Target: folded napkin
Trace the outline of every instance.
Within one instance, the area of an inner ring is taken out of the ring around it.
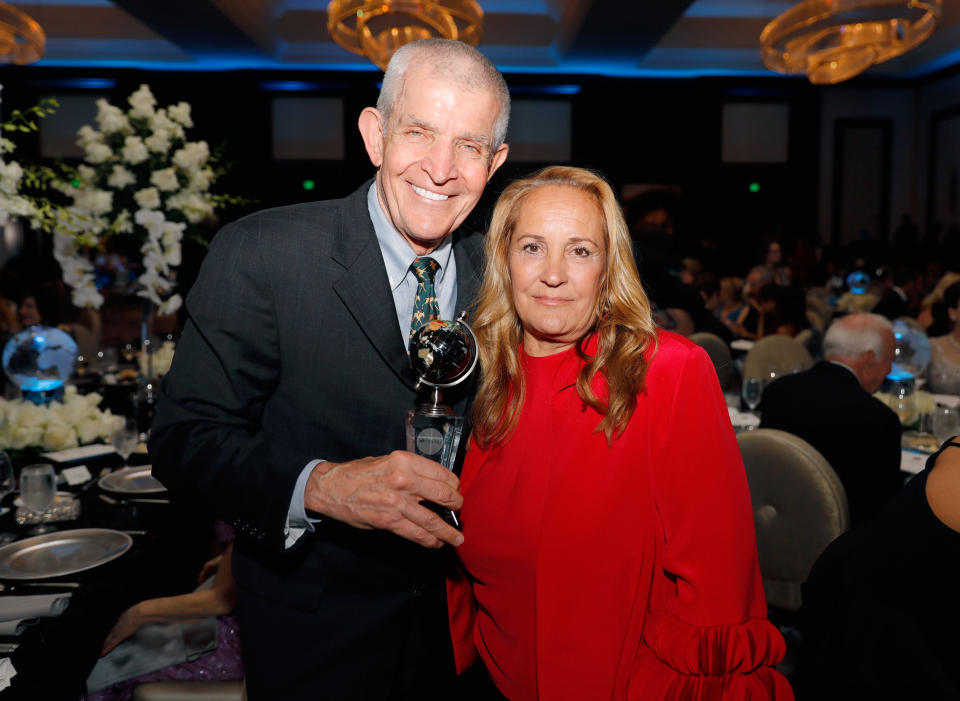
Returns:
[[[742,412],[733,407],[728,407],[728,410],[731,423],[734,427],[755,427],[759,426],[760,420],[758,416],[749,412]]]
[[[16,621],[27,618],[59,616],[67,607],[71,594],[67,592],[50,594],[17,596],[13,595],[0,597],[0,621]]]
[[[951,408],[955,408],[960,407],[960,396],[945,394],[934,394],[933,396],[937,404]]]
[[[21,619],[5,621],[0,621],[0,636],[19,636],[30,626],[36,624],[40,618],[31,617]]]

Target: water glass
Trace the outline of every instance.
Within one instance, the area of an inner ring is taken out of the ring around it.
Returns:
[[[960,409],[940,406],[936,406],[932,418],[932,431],[938,442],[942,444],[945,441],[960,433]]]
[[[136,448],[139,440],[139,433],[136,420],[132,417],[120,417],[121,419],[111,435],[114,450],[122,457],[126,466],[130,456]]]
[[[9,494],[15,490],[15,476],[12,464],[6,452],[0,451],[0,501]]]
[[[744,378],[742,389],[742,396],[746,404],[751,411],[755,411],[760,403],[764,386],[763,379],[756,377]]]
[[[20,486],[21,496],[24,506],[39,516],[50,507],[56,497],[56,476],[53,468],[50,464],[26,466],[22,471],[20,477]],[[31,530],[29,535],[35,535],[55,530],[51,527],[41,525]]]

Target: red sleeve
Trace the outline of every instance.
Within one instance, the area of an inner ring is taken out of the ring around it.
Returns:
[[[742,461],[716,375],[708,356],[698,347],[674,340],[651,365],[650,392],[654,396],[654,381],[667,388],[657,432],[662,441],[653,453],[652,486],[663,540],[662,569],[656,572],[642,639],[630,685],[630,698],[683,699],[793,699],[788,681],[773,669],[786,652],[782,635],[766,620],[766,606],[758,564],[752,509]],[[662,370],[654,375],[653,367],[659,359]]]

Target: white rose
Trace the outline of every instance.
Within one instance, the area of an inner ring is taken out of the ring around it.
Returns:
[[[88,125],[84,125],[78,130],[76,144],[84,148],[88,143],[103,142],[104,138],[102,133],[94,129]]]
[[[171,118],[185,127],[190,128],[194,126],[191,116],[191,105],[185,102],[181,102],[176,105],[167,107],[167,112]]]
[[[97,173],[95,169],[85,164],[78,165],[77,172],[78,178],[85,183],[92,184],[96,179]]]
[[[132,165],[136,165],[148,159],[149,153],[144,143],[139,137],[133,136],[126,136],[122,153],[124,161]]]
[[[78,308],[87,308],[98,309],[104,304],[104,298],[99,292],[95,286],[91,277],[87,285],[80,287],[74,287],[71,298],[74,306]]]
[[[214,178],[214,171],[209,168],[204,168],[192,172],[190,178],[190,182],[187,189],[192,192],[202,192],[208,190]]]
[[[108,103],[106,99],[101,99],[97,100],[98,113],[96,117],[97,122],[102,132],[106,134],[121,131],[130,131],[130,124],[125,114],[118,108]]]
[[[205,164],[209,157],[209,148],[205,141],[191,142],[186,144],[175,152],[173,156],[173,163],[180,168],[190,173],[200,168]]]
[[[117,164],[113,166],[112,171],[107,181],[109,186],[119,190],[136,183],[136,178],[132,172],[122,165]]]
[[[49,450],[62,450],[78,446],[77,434],[72,425],[64,421],[53,419],[48,422],[43,437],[43,447]]]
[[[152,236],[159,236],[159,229],[164,224],[165,220],[163,213],[153,210],[144,208],[139,210],[135,214],[135,222],[140,225],[145,227]]]
[[[130,112],[132,117],[150,119],[154,113],[154,108],[156,101],[149,88],[146,84],[142,84],[139,89],[127,99],[132,108]]]
[[[167,206],[172,209],[178,209],[185,215],[190,223],[199,223],[212,214],[214,210],[212,203],[206,198],[197,193],[191,192],[182,192],[168,198],[167,202]]]
[[[113,156],[113,152],[111,148],[105,144],[97,142],[90,142],[85,147],[85,160],[91,163],[97,164],[102,163],[108,160]]]
[[[173,167],[155,171],[151,175],[151,183],[162,191],[170,192],[179,189],[179,182],[175,171]]]
[[[10,427],[9,436],[10,447],[17,450],[23,449],[32,446],[41,446],[44,434],[44,426],[40,425],[27,426],[19,425],[14,425]]]
[[[144,140],[145,144],[150,151],[157,153],[166,153],[169,149],[171,145],[170,138],[170,131],[163,129],[156,131],[149,137]]]
[[[76,192],[74,200],[76,207],[94,215],[101,215],[111,211],[113,204],[112,200],[114,192],[107,190],[90,189],[82,189]]]
[[[159,208],[160,204],[160,199],[158,190],[154,187],[149,187],[136,192],[134,197],[138,205],[143,209],[150,210]],[[138,218],[137,223],[142,223]]]
[[[80,444],[87,444],[95,441],[102,436],[102,421],[99,415],[83,417],[80,421],[74,424]]]

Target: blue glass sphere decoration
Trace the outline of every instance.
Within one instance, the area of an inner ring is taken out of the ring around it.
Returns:
[[[871,280],[870,276],[866,273],[858,270],[849,274],[846,279],[846,283],[849,290],[856,295],[864,294],[867,290]]]
[[[23,393],[24,398],[40,404],[62,397],[64,384],[71,375],[78,348],[73,338],[65,332],[56,328],[37,326],[31,326],[13,336],[4,347],[2,355],[3,368],[7,376]]]
[[[893,379],[904,379],[908,377],[914,378],[922,376],[929,364],[931,356],[931,345],[924,331],[918,326],[901,320],[893,321],[893,327],[895,338],[895,355],[891,372],[889,377]]]

